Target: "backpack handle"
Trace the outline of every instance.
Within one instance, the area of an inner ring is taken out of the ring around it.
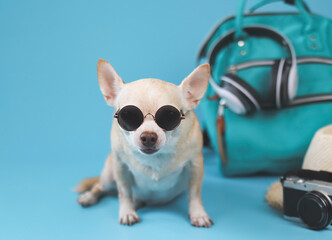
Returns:
[[[274,2],[283,1],[287,4],[291,5],[295,5],[295,0],[263,0],[258,2],[248,10],[250,11],[248,12],[252,13],[257,10],[257,9]],[[304,1],[301,1],[302,4],[304,9],[299,9],[299,10],[302,14],[311,13],[311,11],[308,6]],[[306,11],[303,11],[304,10]]]
[[[313,28],[312,27],[312,22],[310,14],[310,11],[306,3],[302,0],[261,0],[252,7],[249,9],[250,13],[254,12],[257,9],[270,3],[282,1],[288,4],[295,6],[299,11],[302,15],[307,26],[305,30],[308,31]],[[236,34],[235,37],[238,38],[245,36],[245,34],[242,29],[243,28],[243,24],[244,10],[246,4],[246,0],[239,0],[239,3],[237,9],[235,21]]]

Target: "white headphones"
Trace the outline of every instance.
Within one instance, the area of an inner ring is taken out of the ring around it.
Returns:
[[[293,100],[296,94],[298,85],[298,80],[296,60],[295,50],[288,38],[275,30],[264,26],[249,26],[242,28],[249,38],[250,36],[261,37],[265,37],[274,40],[286,49],[290,55],[290,59],[283,58],[276,60],[272,66],[270,79],[272,88],[270,89],[271,99],[267,104],[262,102],[258,93],[245,81],[233,73],[228,73],[222,77],[219,86],[211,77],[210,82],[217,94],[226,101],[227,107],[237,114],[249,114],[266,106],[276,108],[280,108],[286,105],[291,100]],[[217,42],[212,49],[208,56],[208,60],[211,66],[211,70],[213,70],[218,55],[230,44],[235,42],[235,31],[231,31]]]

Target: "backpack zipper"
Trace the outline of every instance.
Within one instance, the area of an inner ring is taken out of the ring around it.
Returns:
[[[234,65],[232,65],[230,66],[228,71],[234,73],[238,71],[253,67],[270,66],[272,66],[276,60],[256,60],[258,61],[253,61],[241,63]],[[297,60],[296,62],[298,65],[303,64],[313,64],[311,63],[323,64],[332,65],[332,60],[331,58],[315,57],[300,57],[302,58],[297,58]]]

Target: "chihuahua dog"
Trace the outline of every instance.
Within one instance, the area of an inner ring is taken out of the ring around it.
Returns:
[[[83,206],[89,206],[94,204],[106,193],[113,190],[117,190],[119,199],[119,218],[120,224],[131,225],[140,221],[136,211],[137,207],[143,204],[160,204],[168,202],[176,197],[188,188],[189,215],[192,225],[199,227],[210,227],[212,223],[203,206],[201,198],[201,193],[203,174],[202,135],[198,121],[193,111],[203,97],[208,85],[210,70],[209,64],[200,65],[178,86],[156,79],[143,79],[125,84],[110,64],[104,60],[100,59],[97,66],[98,79],[101,91],[108,105],[114,107],[116,111],[111,132],[111,152],[108,157],[100,177],[86,179],[78,184],[75,190],[81,194],[78,199],[78,203]]]

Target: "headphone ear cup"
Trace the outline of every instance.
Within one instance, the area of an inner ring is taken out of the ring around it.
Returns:
[[[233,94],[241,103],[244,109],[243,114],[250,114],[260,108],[261,103],[260,98],[256,91],[246,82],[235,74],[227,73],[229,74],[227,74],[221,78],[221,82],[223,85],[223,87],[229,89],[227,90],[233,93]],[[227,104],[231,109],[235,112],[239,113],[240,112],[236,110],[234,111],[233,109],[237,108],[229,101]],[[233,105],[233,107],[230,107],[230,105]]]
[[[275,108],[277,107],[276,100],[276,95],[277,83],[277,79],[278,71],[280,63],[280,60],[276,60],[273,64],[271,69],[270,86],[270,102],[273,108]]]
[[[225,81],[221,81],[221,85],[220,85],[224,91],[222,97],[226,102],[227,107],[232,111],[237,114],[242,115],[249,114],[247,113],[252,112],[252,105],[250,105],[250,101],[249,103],[246,98],[235,86],[230,83]]]
[[[279,59],[281,60],[276,60],[272,67],[271,72],[271,79],[270,77],[271,87],[270,91],[271,93],[271,102],[272,106],[276,108],[280,108],[282,107],[283,97],[283,91],[282,87],[285,80],[284,76],[286,61],[285,59]],[[288,75],[290,74],[287,74],[287,79],[286,81],[288,85]],[[284,93],[287,93],[288,89],[287,91]]]
[[[289,76],[290,74],[291,64],[287,61],[286,61],[283,68],[282,80],[280,92],[281,96],[280,94],[281,102],[282,106],[284,106],[288,104],[290,100],[289,91],[289,81],[292,81]]]

